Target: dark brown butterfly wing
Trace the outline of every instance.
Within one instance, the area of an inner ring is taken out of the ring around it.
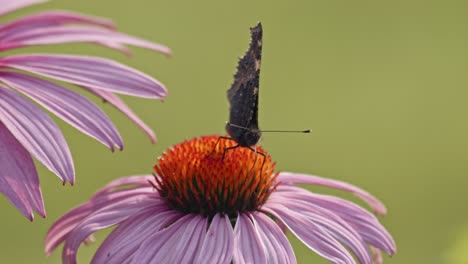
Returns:
[[[260,137],[258,122],[258,106],[259,78],[261,61],[262,41],[262,27],[260,23],[255,27],[251,29],[251,40],[248,51],[240,60],[237,67],[237,71],[234,77],[234,81],[231,87],[227,92],[230,105],[230,110],[229,123],[226,128],[230,136],[242,146],[248,146],[255,145],[258,141]]]

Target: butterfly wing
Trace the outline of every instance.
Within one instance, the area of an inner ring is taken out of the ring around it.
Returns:
[[[259,78],[261,61],[262,41],[262,27],[260,23],[258,25],[251,29],[251,40],[248,51],[246,53],[240,60],[237,67],[237,71],[234,77],[234,81],[227,93],[230,106],[230,110],[229,123],[238,126],[244,127],[253,130],[258,130],[258,106]]]

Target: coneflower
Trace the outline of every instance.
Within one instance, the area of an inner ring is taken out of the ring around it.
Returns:
[[[133,113],[115,93],[147,98],[159,99],[167,96],[167,90],[160,82],[141,72],[113,61],[97,57],[56,54],[27,54],[6,56],[1,53],[22,47],[63,43],[86,42],[98,44],[128,53],[127,44],[147,48],[169,55],[170,50],[166,47],[118,32],[112,22],[108,20],[65,11],[46,11],[16,19],[0,25],[0,191],[27,217],[32,220],[34,211],[45,217],[45,211],[37,172],[32,159],[33,157],[58,176],[64,182],[74,183],[75,172],[71,154],[67,144],[58,126],[40,107],[24,97],[25,96],[82,132],[96,139],[112,150],[116,147],[122,150],[123,142],[116,128],[104,112],[87,98],[52,81],[50,79],[62,81],[75,85],[91,92],[117,108],[146,132],[153,142],[157,139],[152,130]],[[17,9],[45,1],[41,0],[0,0],[0,17]]]
[[[300,184],[320,185],[350,192],[361,198],[378,214],[385,214],[386,210],[381,202],[365,191],[346,183],[309,175],[274,171],[275,164],[266,151],[259,147],[266,156],[265,160],[257,154],[246,148],[238,148],[228,151],[223,159],[224,149],[234,145],[234,141],[222,140],[216,145],[218,136],[207,136],[186,141],[171,148],[158,159],[154,175],[134,176],[115,180],[96,193],[90,200],[67,213],[52,226],[47,235],[45,250],[48,255],[64,241],[62,257],[63,263],[77,263],[77,251],[81,243],[91,240],[93,233],[102,229],[117,226],[101,245],[94,256],[92,263],[282,263],[296,263],[296,258],[284,231],[289,230],[312,250],[333,263],[381,263],[381,251],[391,255],[395,254],[396,246],[391,236],[374,215],[355,204],[334,196],[313,193],[295,185]]]

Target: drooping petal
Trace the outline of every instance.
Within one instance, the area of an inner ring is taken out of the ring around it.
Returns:
[[[125,115],[141,129],[145,133],[150,137],[152,143],[156,143],[157,139],[155,134],[152,129],[141,120],[117,95],[107,91],[81,86],[85,89],[89,91],[97,96],[101,98],[113,106]]]
[[[91,263],[95,264],[106,263],[121,263],[130,262],[133,258],[135,253],[144,241],[151,235],[176,221],[177,219],[182,217],[182,214],[176,211],[166,208],[165,210],[155,211],[154,208],[149,208],[148,210],[144,210],[126,220],[117,227],[106,239],[96,252]]]
[[[26,55],[16,55],[3,58],[0,62],[0,66],[15,68],[78,85],[120,93],[139,97],[159,99],[167,95],[167,90],[161,83],[149,76],[141,72],[124,65],[111,60],[95,57],[82,56],[60,55],[30,54]]]
[[[383,259],[382,254],[380,250],[375,248],[371,246],[370,248],[373,253],[374,258],[374,262],[377,264],[381,264],[383,263]]]
[[[95,199],[98,198],[103,195],[116,190],[120,190],[124,188],[148,187],[151,187],[150,182],[154,182],[154,176],[152,175],[135,175],[133,176],[129,176],[121,178],[114,180],[106,185],[93,195],[91,199]],[[155,192],[155,196],[159,193]]]
[[[381,224],[375,216],[359,206],[351,202],[334,196],[317,194],[309,192],[301,188],[293,186],[284,186],[280,185],[277,189],[278,192],[273,195],[274,196],[280,193],[281,199],[283,199],[306,202],[310,205],[315,205],[330,210],[353,227],[362,237],[367,244],[372,245],[386,252],[387,254],[392,255],[396,252],[396,244],[392,237],[388,232]]]
[[[307,246],[321,256],[333,263],[338,264],[354,264],[355,262],[353,258],[347,250],[323,228],[313,222],[309,219],[281,205],[276,205],[270,204],[261,208],[263,210],[281,220],[288,228],[297,237]]]
[[[187,214],[170,226],[160,231],[153,234],[145,240],[135,254],[132,263],[192,263],[197,253],[200,249],[206,235],[206,228],[208,224],[208,219],[199,215]]]
[[[234,230],[235,247],[233,257],[233,263],[260,263],[267,263],[266,249],[261,239],[261,237],[257,229],[254,225],[252,221],[247,214],[239,214],[237,218],[236,224]]]
[[[287,264],[296,264],[296,258],[293,250],[286,236],[279,226],[269,217],[262,213],[253,213],[252,219],[255,220],[255,224],[259,233],[262,237],[264,242],[268,245],[267,251],[268,263]]]
[[[184,239],[178,238],[179,242],[175,250],[177,252],[184,252],[184,254],[177,254],[175,259],[175,263],[192,263],[194,259],[197,254],[201,249],[204,241],[207,234],[208,218],[200,215],[196,215],[187,225],[186,229],[187,229],[184,233]],[[170,254],[163,254],[167,252],[163,249],[159,252],[164,253],[160,255],[163,258]],[[166,247],[167,251],[171,248]]]
[[[30,155],[10,132],[1,121],[0,124],[0,192],[4,194],[8,199],[13,204],[28,218],[32,221],[34,217],[32,209],[45,218],[45,210],[37,172]]]
[[[52,225],[47,234],[45,241],[45,253],[48,257],[62,242],[64,242],[70,232],[84,219],[90,214],[92,213],[93,206],[87,203],[71,210],[64,215]]]
[[[228,217],[220,214],[216,214],[213,218],[204,240],[201,248],[197,254],[195,258],[194,263],[202,263],[207,260],[211,260],[213,263],[226,264],[230,264],[233,258],[234,244],[234,232],[232,226]]]
[[[13,31],[6,35],[2,36],[2,41],[0,44],[0,51],[27,46],[46,45],[68,43],[84,42],[115,43],[136,46],[160,52],[167,55],[171,55],[171,51],[168,47],[125,34],[123,33],[103,28],[84,26],[65,26],[60,25],[56,26],[50,26],[46,27],[25,29],[23,28],[17,31]]]
[[[120,223],[134,214],[151,207],[156,208],[154,201],[154,199],[150,199],[146,193],[141,195],[135,195],[117,202],[103,207],[99,207],[98,211],[93,212],[78,224],[70,233],[66,238],[64,248],[62,254],[62,263],[67,264],[76,263],[76,254],[80,244],[94,232]]]
[[[310,175],[293,173],[281,172],[278,176],[277,181],[281,182],[285,184],[308,184],[324,186],[342,190],[347,191],[352,193],[366,202],[374,210],[376,214],[382,215],[386,215],[386,209],[383,203],[373,196],[367,192],[353,185],[344,182],[316,176]]]
[[[282,195],[285,193],[278,192],[271,195],[268,203],[276,204],[280,204],[285,207],[306,217],[313,222],[323,228],[334,237],[350,249],[354,253],[361,264],[372,264],[372,257],[361,235],[351,226],[332,211],[314,204],[305,202],[296,196],[288,195],[290,196]]]
[[[120,43],[110,42],[96,42],[96,44],[109,48],[117,50],[121,52],[127,56],[131,56],[133,54],[131,50],[127,47],[124,45]]]
[[[55,11],[47,11],[25,16],[4,24],[0,26],[0,36],[13,35],[16,33],[24,31],[29,29],[44,28],[44,27],[62,25],[71,23],[75,23],[84,24],[103,27],[108,29],[115,30],[115,26],[111,20],[103,18],[90,16],[68,11],[59,10]]]
[[[54,27],[67,24],[74,23],[104,27],[110,30],[115,30],[115,26],[110,20],[102,18],[84,15],[82,14],[66,11],[47,11],[23,17],[22,17],[6,24],[0,25],[0,39],[6,39],[10,37],[26,31],[31,31],[35,29],[39,29],[42,30],[47,27]],[[121,51],[130,56],[130,50],[121,43],[115,42],[95,42],[98,44]],[[8,45],[12,48],[15,46]]]
[[[12,72],[0,72],[0,80],[28,96],[59,117],[82,132],[96,139],[114,151],[115,144],[121,149],[123,148],[123,142],[117,130],[111,121],[103,111],[89,100],[77,93],[60,86],[54,83],[24,74]]]
[[[143,196],[150,197],[146,199],[153,200],[154,206],[160,206],[163,202],[152,198],[154,193],[154,189],[150,187],[145,188],[137,188],[130,190],[116,190],[112,192],[107,192],[98,196],[94,196],[93,199],[71,210],[59,219],[50,227],[45,240],[45,251],[46,255],[50,255],[52,251],[66,239],[72,230],[73,230],[87,217],[101,208],[106,207],[132,197],[139,197]]]
[[[16,10],[22,8],[35,4],[45,2],[48,0],[13,0],[15,1],[9,0],[0,0],[0,16],[5,14]]]
[[[58,126],[42,110],[26,99],[16,93],[5,87],[0,85],[0,119],[21,144],[37,159],[47,168],[53,172],[62,179],[65,184],[67,182],[74,183],[74,168],[72,158],[67,144]]]

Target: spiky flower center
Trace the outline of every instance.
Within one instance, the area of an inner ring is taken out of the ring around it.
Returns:
[[[274,184],[277,176],[274,172],[275,163],[271,162],[271,157],[260,147],[256,147],[258,152],[265,153],[265,156],[244,147],[225,150],[236,145],[234,141],[216,136],[207,136],[199,138],[195,138],[174,146],[161,156],[154,167],[157,184],[155,186],[161,195],[172,208],[187,213],[195,213],[207,216],[212,216],[217,213],[223,213],[233,217],[239,212],[257,210],[267,199],[276,186]]]

